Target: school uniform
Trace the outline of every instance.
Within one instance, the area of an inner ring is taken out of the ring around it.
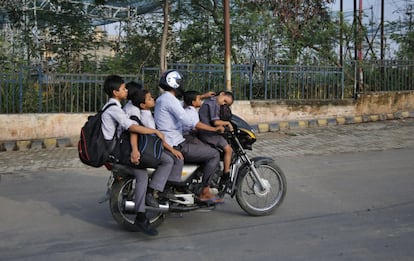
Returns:
[[[193,106],[188,106],[184,109],[187,116],[187,118],[190,120],[191,124],[183,124],[182,129],[183,129],[183,133],[188,133],[194,131],[194,126],[200,121],[199,116],[197,109]]]
[[[210,126],[215,127],[213,123],[216,120],[220,120],[220,107],[217,102],[216,97],[212,97],[205,100],[199,110],[199,115],[200,121]],[[198,135],[201,140],[211,145],[224,149],[228,144],[227,140],[221,135],[217,133],[205,131],[200,130]]]
[[[220,156],[218,151],[205,144],[197,139],[196,143],[187,141],[183,135],[183,126],[189,126],[189,128],[194,129],[197,123],[188,118],[187,114],[178,99],[174,95],[169,92],[164,92],[156,101],[154,118],[156,125],[160,131],[164,133],[167,143],[171,146],[178,150],[183,154],[185,162],[201,164],[203,165],[203,172],[202,185],[205,187],[209,185],[220,160]]]
[[[181,182],[181,174],[183,165],[183,161],[179,159],[175,160],[176,157],[165,150],[161,155],[161,161],[152,175],[149,187],[153,189],[158,191],[163,192],[167,180],[177,182]],[[124,106],[124,110],[128,116],[128,117],[135,116],[140,120],[145,127],[155,129],[155,123],[152,114],[150,110],[141,110],[134,105],[130,101]]]
[[[112,97],[104,106],[105,109],[109,104],[113,103],[117,104],[115,106],[111,106],[103,112],[102,117],[102,129],[105,140],[110,144],[114,142],[114,133],[116,138],[121,136],[122,131],[127,130],[131,125],[136,124],[134,121],[130,120],[126,113],[122,109],[121,103]],[[138,212],[145,212],[145,197],[148,184],[148,176],[146,170],[139,169],[128,167],[129,172],[134,176],[136,180],[136,184],[134,193],[135,211]]]
[[[198,110],[193,106],[187,106],[185,109],[186,115],[187,113],[187,118],[191,121],[191,125],[183,125],[183,135],[186,140],[191,143],[195,143],[196,144],[200,142],[200,141],[197,136],[198,131],[192,127],[200,121],[199,118]]]

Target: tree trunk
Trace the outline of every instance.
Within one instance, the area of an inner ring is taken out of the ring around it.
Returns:
[[[163,12],[164,16],[163,31],[161,44],[160,51],[160,76],[166,69],[167,71],[167,60],[166,55],[167,51],[166,49],[168,36],[169,20],[169,0],[164,0]]]

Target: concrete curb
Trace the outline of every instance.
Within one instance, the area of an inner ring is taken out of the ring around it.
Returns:
[[[323,127],[340,125],[351,124],[356,124],[368,122],[372,122],[389,120],[409,118],[414,118],[414,112],[403,111],[405,112],[400,112],[384,114],[361,115],[349,116],[339,116],[335,118],[312,119],[308,120],[289,121],[285,121],[270,123],[266,123],[256,124],[252,125],[253,130],[260,133],[269,132],[275,132],[279,131],[299,129],[306,128]]]
[[[270,132],[275,132],[287,130],[302,129],[306,128],[323,127],[350,124],[357,124],[361,123],[410,118],[414,118],[414,112],[403,111],[394,113],[346,116],[339,116],[335,118],[328,118],[304,120],[288,121],[255,124],[251,125],[254,131],[261,133]],[[50,149],[60,147],[72,147],[77,146],[78,137],[66,137],[62,138],[46,138],[42,140],[24,140],[0,142],[0,152],[15,151],[23,151],[33,149]]]

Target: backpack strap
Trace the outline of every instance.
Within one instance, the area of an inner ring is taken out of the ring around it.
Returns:
[[[144,126],[144,125],[140,119],[135,115],[131,115],[133,116],[130,116],[130,119],[136,121],[139,125]]]
[[[98,112],[102,113],[101,114],[101,116],[104,112],[105,111],[110,107],[114,105],[116,105],[116,103],[111,103],[109,104]],[[117,135],[117,131],[119,124],[117,121],[115,127],[115,132],[113,136],[113,141],[114,139],[114,138],[118,138]]]
[[[114,105],[116,105],[116,103],[111,103],[107,105],[107,106],[100,110],[102,113],[110,107]]]

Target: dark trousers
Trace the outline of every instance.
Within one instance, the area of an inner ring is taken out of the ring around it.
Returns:
[[[175,148],[183,154],[184,158],[184,162],[200,164],[203,168],[203,172],[202,183],[203,187],[209,186],[214,175],[216,169],[220,161],[220,155],[218,151],[210,146],[201,141],[195,137],[191,138],[186,138],[186,140],[177,146]]]

